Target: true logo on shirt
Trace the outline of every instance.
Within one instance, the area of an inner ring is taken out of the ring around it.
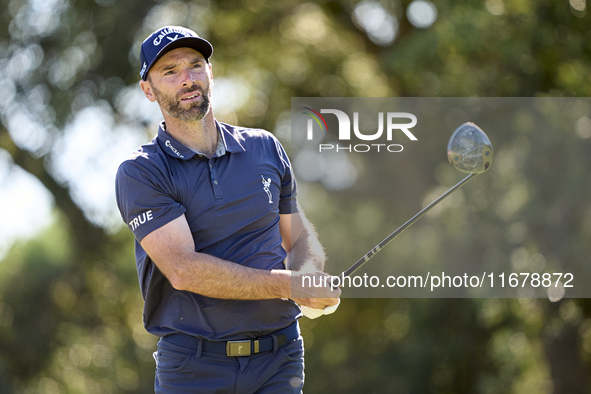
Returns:
[[[136,229],[141,225],[153,219],[152,213],[152,209],[148,211],[144,212],[139,215],[133,219],[129,222],[129,225],[132,231]]]
[[[264,179],[266,178],[262,175],[261,175],[263,186],[263,190],[265,191],[268,196],[269,200],[269,204],[273,203],[272,199],[272,195],[270,190],[270,186],[272,182],[270,178]]]

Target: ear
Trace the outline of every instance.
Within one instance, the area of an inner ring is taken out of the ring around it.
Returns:
[[[150,82],[142,80],[140,82],[140,86],[146,97],[149,101],[154,102],[156,101],[156,98],[153,92]]]

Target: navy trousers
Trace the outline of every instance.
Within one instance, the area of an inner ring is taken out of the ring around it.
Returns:
[[[213,394],[274,394],[301,393],[304,381],[304,355],[303,340],[300,335],[299,338],[270,351],[242,357],[230,357],[224,354],[207,352],[183,347],[161,339],[154,355],[156,363],[155,394]]]

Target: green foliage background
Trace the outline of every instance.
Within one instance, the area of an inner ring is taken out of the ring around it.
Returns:
[[[406,15],[408,0],[377,2],[399,22],[395,41],[387,46],[376,45],[354,20],[357,1],[298,1],[232,0],[226,1],[0,0],[0,102],[0,158],[36,177],[54,198],[54,223],[36,238],[16,243],[0,263],[0,393],[147,393],[153,389],[155,339],[144,331],[141,320],[142,304],[135,269],[131,234],[124,226],[100,226],[52,164],[59,152],[55,145],[75,115],[92,106],[100,107],[117,123],[144,128],[147,141],[155,132],[153,123],[129,114],[121,93],[139,81],[139,46],[144,37],[163,24],[180,24],[192,28],[214,44],[214,78],[238,78],[247,88],[247,99],[239,108],[215,112],[220,120],[274,131],[290,109],[290,97],[540,96],[583,97],[591,96],[591,20],[583,0],[437,1],[438,20],[426,30],[413,27]],[[306,344],[306,393],[586,393],[591,388],[591,302],[587,299],[566,299],[553,303],[546,299],[345,299],[336,315],[302,323]],[[512,259],[542,253],[547,259],[588,261],[591,253],[590,136],[567,129],[563,135],[537,135],[535,130],[515,136],[500,129],[494,138],[498,167],[491,180],[477,180],[464,192],[474,211],[498,220],[486,244],[461,223],[453,207],[441,213],[440,218],[412,228],[383,258],[402,262],[439,257],[427,245],[444,245],[470,253],[485,250],[489,259]],[[418,210],[435,187],[449,187],[456,179],[440,166],[441,158],[429,153],[392,170],[400,193],[376,190],[369,196],[354,187],[335,196],[314,183],[303,186],[302,203],[329,253],[329,272],[344,268]],[[8,131],[12,102],[26,106],[42,126],[46,143],[33,150],[16,142]],[[393,205],[397,212],[391,217],[383,217],[382,212]],[[581,116],[590,117],[591,108],[581,108]],[[373,170],[391,175],[391,167]],[[484,200],[476,191],[488,187]],[[19,63],[23,55],[35,60]]]

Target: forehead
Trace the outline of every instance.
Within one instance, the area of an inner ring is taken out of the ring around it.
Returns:
[[[172,50],[163,55],[154,65],[152,68],[158,69],[164,67],[168,65],[177,63],[185,61],[191,62],[197,59],[204,62],[206,61],[203,55],[195,49],[187,47],[181,47]]]

